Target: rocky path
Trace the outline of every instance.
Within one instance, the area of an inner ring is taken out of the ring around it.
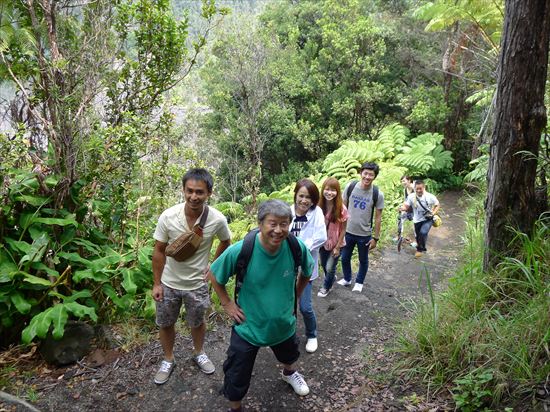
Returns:
[[[448,192],[439,198],[443,206],[444,226],[431,230],[428,246],[429,252],[420,260],[414,258],[414,250],[406,245],[400,254],[392,244],[371,254],[369,269],[362,294],[352,293],[350,288],[337,285],[326,298],[317,298],[316,293],[320,286],[320,279],[314,282],[314,305],[318,317],[319,349],[314,355],[303,352],[298,364],[311,389],[311,394],[301,399],[279,378],[280,368],[269,349],[262,349],[259,353],[250,390],[245,405],[248,411],[320,411],[453,410],[445,393],[433,397],[420,385],[409,382],[391,373],[396,356],[387,351],[393,346],[396,334],[395,327],[405,318],[407,302],[426,294],[426,280],[421,275],[427,269],[436,289],[444,288],[446,280],[456,267],[462,247],[461,235],[464,229],[460,193]],[[227,409],[227,404],[220,391],[223,378],[222,365],[228,344],[229,328],[224,322],[213,320],[207,336],[206,350],[218,369],[213,375],[207,376],[200,373],[190,359],[191,342],[188,337],[178,336],[176,345],[177,367],[169,382],[162,386],[154,385],[152,379],[160,359],[161,349],[155,341],[139,350],[125,354],[115,361],[93,370],[84,363],[55,378],[43,378],[36,383],[38,389],[36,407],[43,411],[219,411]],[[299,333],[303,335],[303,325],[299,323]],[[394,227],[382,229],[393,231]]]

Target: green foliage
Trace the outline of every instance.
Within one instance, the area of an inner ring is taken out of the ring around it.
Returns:
[[[71,194],[75,203],[84,205],[74,213],[54,208],[52,192],[58,181],[55,176],[44,177],[16,169],[9,169],[4,187],[0,218],[2,224],[0,256],[0,334],[5,342],[10,342],[16,333],[22,332],[21,338],[26,344],[36,337],[43,339],[52,327],[54,338],[61,338],[67,320],[71,317],[107,320],[118,311],[122,313],[134,307],[138,296],[148,290],[152,281],[150,265],[152,250],[149,239],[145,242],[138,240],[139,232],[125,238],[125,242],[115,250],[110,246],[108,237],[102,234],[100,230],[105,223],[92,202],[89,209],[84,202],[86,193],[76,191]],[[108,212],[102,217],[109,219]],[[102,206],[108,209],[110,205],[106,204]]]
[[[396,156],[395,160],[399,164],[405,167],[414,175],[427,175],[431,172],[439,172],[450,171],[452,167],[452,156],[450,152],[445,150],[441,144],[444,136],[434,133],[426,133],[409,140],[402,149],[402,153]]]
[[[452,390],[457,409],[464,412],[489,411],[489,409],[483,406],[488,404],[492,396],[492,392],[484,388],[493,380],[493,372],[490,370],[484,370],[482,369],[473,371],[462,377],[454,380],[455,386]]]
[[[440,0],[428,2],[418,8],[415,12],[415,17],[429,21],[426,30],[433,31],[438,31],[448,29],[458,22],[465,22],[470,24],[480,30],[486,42],[496,49],[500,43],[501,31],[503,18],[504,4],[503,0],[494,1],[480,0],[462,0],[458,1]]]
[[[509,247],[516,252],[513,257],[504,257],[494,273],[483,272],[483,193],[472,201],[466,213],[467,226],[464,265],[450,281],[448,290],[436,295],[427,303],[416,306],[414,315],[409,324],[405,325],[401,337],[400,348],[406,356],[406,361],[402,366],[421,375],[431,383],[438,386],[453,381],[455,385],[453,392],[457,405],[464,410],[478,410],[485,406],[499,407],[509,398],[522,398],[533,393],[533,388],[546,380],[550,369],[547,353],[550,325],[550,302],[547,297],[550,290],[550,272],[546,263],[550,255],[550,231],[548,216],[544,216],[537,222],[532,238],[518,232]]]
[[[323,162],[323,170],[326,175],[335,177],[338,179],[348,179],[355,176],[363,162],[380,162],[385,160],[393,159],[405,142],[409,137],[409,130],[403,126],[396,123],[383,128],[376,140],[352,141],[346,141],[336,150],[328,155]]]

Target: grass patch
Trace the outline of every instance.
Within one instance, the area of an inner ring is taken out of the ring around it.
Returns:
[[[480,218],[482,210],[481,199],[476,199],[467,212],[468,228],[466,232],[465,264],[450,281],[448,290],[437,295],[430,294],[425,302],[414,305],[412,318],[400,331],[399,350],[406,356],[401,368],[412,374],[421,375],[426,381],[439,387],[448,386],[452,393],[458,409],[466,411],[482,410],[520,401],[535,401],[536,386],[546,381],[550,375],[550,272],[548,266],[550,259],[550,220],[548,216],[538,221],[535,232],[531,238],[517,232],[513,246],[517,252],[515,257],[505,257],[494,272],[489,273],[482,271],[483,245],[483,226]]]

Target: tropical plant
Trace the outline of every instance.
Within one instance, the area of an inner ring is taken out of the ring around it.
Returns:
[[[53,175],[43,176],[11,168],[8,173],[0,211],[0,217],[3,229],[0,233],[0,332],[4,342],[12,342],[20,331],[22,340],[27,343],[36,337],[44,338],[53,325],[53,335],[56,339],[62,336],[68,316],[108,320],[117,310],[126,311],[134,305],[138,295],[148,289],[152,281],[150,266],[152,247],[149,240],[141,241],[137,231],[115,250],[109,238],[100,230],[101,213],[97,213],[102,206],[108,209],[109,205],[86,198],[87,194],[76,187],[69,194],[80,207],[72,213],[66,210],[55,208],[52,193],[58,182],[58,177]]]
[[[402,153],[396,156],[395,161],[399,164],[407,168],[412,175],[426,175],[431,171],[450,171],[452,167],[452,157],[451,152],[445,150],[441,144],[443,136],[436,133],[426,133],[409,140],[402,149]]]

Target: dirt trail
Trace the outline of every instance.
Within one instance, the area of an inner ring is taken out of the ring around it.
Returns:
[[[458,203],[461,193],[447,192],[439,198],[443,206],[443,227],[431,229],[428,245],[429,252],[420,260],[414,258],[414,250],[407,245],[400,254],[392,244],[371,254],[369,269],[362,294],[352,293],[350,288],[337,285],[326,298],[317,298],[316,293],[320,286],[320,279],[314,282],[314,306],[318,317],[319,349],[315,354],[307,354],[304,349],[298,364],[311,389],[310,395],[300,399],[279,377],[280,369],[269,348],[260,350],[245,405],[248,411],[322,411],[345,410],[363,411],[378,410],[445,410],[449,408],[444,396],[433,399],[426,395],[421,386],[397,379],[389,373],[395,357],[385,352],[392,344],[396,326],[406,313],[402,303],[425,292],[425,281],[419,283],[419,275],[426,267],[437,290],[445,287],[445,281],[455,268],[461,249],[461,235],[464,229],[462,214],[463,209]],[[162,351],[156,341],[138,351],[126,354],[117,361],[93,371],[80,367],[69,370],[60,381],[51,377],[34,383],[40,388],[35,406],[43,411],[115,411],[218,411],[227,409],[227,403],[220,393],[223,378],[222,365],[228,344],[229,328],[220,321],[207,333],[206,349],[217,368],[215,374],[207,376],[199,372],[190,359],[191,340],[178,335],[176,346],[177,366],[168,384],[156,386],[152,381]],[[299,334],[303,336],[303,325],[300,317]],[[394,227],[385,227],[385,231],[395,231]]]

